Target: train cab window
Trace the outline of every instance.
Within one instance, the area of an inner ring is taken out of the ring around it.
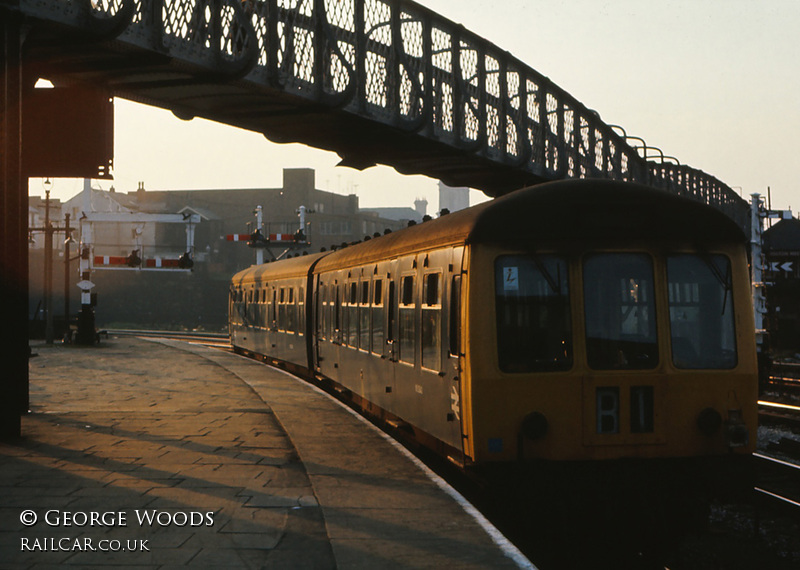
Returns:
[[[704,255],[677,254],[667,257],[667,265],[672,356],[675,367],[687,369],[730,369],[737,365],[737,354],[733,311],[731,265],[729,259],[722,255]]]
[[[441,275],[437,273],[429,273],[424,276],[423,285],[423,296],[421,326],[421,364],[424,368],[438,371],[441,367],[441,288]]]
[[[414,323],[415,317],[414,276],[412,275],[402,277],[401,283],[398,330],[399,336],[399,361],[407,363],[415,364],[415,330]]]
[[[371,328],[370,325],[370,296],[369,281],[361,281],[360,286],[361,290],[359,308],[359,347],[363,350],[369,351],[370,347]]]
[[[598,370],[621,369],[652,369],[658,364],[659,358],[657,341],[653,267],[651,258],[647,254],[625,253],[605,253],[587,256],[584,261],[583,272],[587,355],[589,367]]]
[[[499,367],[505,372],[533,372],[567,370],[572,367],[572,334],[567,263],[565,259],[554,255],[507,255],[497,257],[495,271],[496,312]]]
[[[383,328],[383,279],[375,279],[373,282],[373,297],[371,309],[372,319],[372,352],[381,355],[384,341]]]

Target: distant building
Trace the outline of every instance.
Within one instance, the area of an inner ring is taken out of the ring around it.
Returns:
[[[417,198],[414,203],[414,208],[421,220],[427,213],[427,207],[428,203],[425,198]]]
[[[28,228],[43,228],[45,224],[46,214],[46,200],[38,196],[28,196]],[[49,205],[49,214],[50,222],[55,226],[63,226],[62,204],[59,199],[51,199]],[[32,231],[29,235],[29,249],[44,249],[45,245],[45,237],[42,232]]]
[[[157,225],[149,222],[131,223],[103,222],[92,222],[92,240],[95,255],[110,255],[117,256],[130,254],[133,249],[142,249],[140,255],[176,257],[185,251],[183,244],[177,251],[164,251],[159,244],[159,234]],[[88,194],[84,191],[65,201],[62,210],[64,214],[69,213],[76,226],[79,226],[83,212],[130,214],[143,212],[136,200],[127,195],[117,192],[113,187],[107,191],[90,187]],[[75,238],[79,239],[80,233],[75,232]]]
[[[406,227],[408,219],[421,220],[421,216],[408,218],[385,215],[383,209],[359,210],[357,195],[345,196],[317,189],[313,168],[284,169],[283,184],[281,188],[224,189],[148,190],[141,182],[137,190],[126,193],[91,189],[88,206],[83,202],[87,199],[82,192],[66,202],[63,209],[77,221],[82,211],[89,209],[93,212],[195,214],[200,215],[201,223],[195,228],[194,257],[195,263],[207,263],[210,271],[230,274],[253,263],[254,251],[241,242],[233,243],[224,238],[230,234],[248,234],[256,231],[254,209],[261,204],[263,210],[264,234],[294,234],[300,229],[299,208],[304,205],[307,209],[305,233],[308,243],[307,247],[292,249],[293,253],[310,253],[361,240],[365,237]],[[186,231],[184,225],[150,222],[130,223],[93,222],[95,255],[127,255],[140,244],[142,257],[179,257],[186,249]],[[277,256],[284,252],[285,246],[276,245],[271,252]]]
[[[468,208],[469,206],[469,188],[463,187],[450,187],[439,181],[439,211],[446,209],[452,212]]]
[[[225,240],[225,235],[251,233],[255,230],[254,209],[261,204],[263,210],[264,234],[295,234],[299,229],[299,206],[307,207],[305,234],[309,243],[307,247],[292,250],[298,253],[306,252],[311,253],[360,240],[389,229],[393,231],[406,226],[403,222],[382,216],[377,212],[360,210],[357,195],[342,195],[317,189],[315,185],[315,171],[306,167],[283,170],[283,184],[281,188],[229,189],[202,189],[161,191],[145,190],[143,186],[128,195],[142,211],[161,212],[191,212],[200,214],[203,220],[196,231],[195,250],[198,256],[205,254],[216,270],[230,273],[252,264],[254,257],[253,250],[241,243],[233,243]],[[168,243],[180,240],[181,227],[172,227]],[[275,255],[282,253],[284,248],[277,246],[272,250]]]
[[[769,333],[771,350],[781,352],[787,352],[793,355],[800,352],[800,220],[792,218],[782,220],[763,232],[762,239],[765,262],[763,278],[766,284],[767,311],[765,326]]]
[[[380,218],[401,222],[407,225],[407,222],[412,220],[418,223],[422,221],[423,214],[421,215],[416,209],[409,207],[380,207],[378,208],[366,208],[359,210],[363,213],[368,213],[373,214]]]
[[[312,253],[353,242],[406,227],[408,219],[389,216],[382,209],[360,210],[357,195],[343,195],[316,189],[314,169],[297,168],[283,170],[283,183],[281,188],[149,190],[141,182],[137,190],[125,193],[92,189],[88,195],[79,194],[63,204],[63,213],[69,213],[76,222],[84,211],[115,213],[198,214],[201,221],[194,228],[194,266],[191,273],[157,273],[133,270],[117,271],[97,270],[91,275],[98,294],[97,322],[100,327],[150,326],[222,328],[225,323],[227,307],[226,299],[229,280],[234,273],[255,263],[255,251],[244,243],[225,240],[228,234],[249,234],[255,231],[255,208],[262,205],[264,234],[295,234],[300,228],[299,207],[307,207],[305,234],[308,246],[291,248],[288,254]],[[176,259],[186,250],[186,224],[149,222],[93,222],[95,255],[127,256],[135,249],[141,249],[140,256],[149,259],[157,256]],[[37,202],[31,199],[31,224],[43,217]],[[38,284],[31,296],[31,315],[36,313],[40,296]],[[41,279],[40,262],[32,266],[32,283]],[[287,254],[285,245],[277,245],[270,250],[276,256]],[[50,211],[54,219],[63,219],[58,210]],[[72,286],[71,295],[77,295],[77,288]],[[267,252],[264,260],[272,259]]]

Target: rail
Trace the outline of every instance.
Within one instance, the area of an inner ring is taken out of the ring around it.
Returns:
[[[759,477],[762,481],[754,489],[756,496],[763,501],[767,501],[781,509],[797,520],[800,520],[800,490],[797,483],[800,472],[800,465],[760,453],[753,453],[757,462]]]

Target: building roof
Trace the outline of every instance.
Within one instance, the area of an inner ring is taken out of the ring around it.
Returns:
[[[388,219],[398,221],[402,221],[413,220],[419,223],[422,219],[422,217],[415,209],[408,207],[379,207],[377,208],[361,208],[359,211],[363,213],[372,213],[383,219]]]
[[[221,218],[214,212],[208,209],[200,207],[188,205],[178,211],[178,213],[183,214],[186,212],[197,214],[204,220],[220,220]]]
[[[765,253],[773,251],[800,251],[800,220],[792,218],[781,220],[762,234],[763,249]]]

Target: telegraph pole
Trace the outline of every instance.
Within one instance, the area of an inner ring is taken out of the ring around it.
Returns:
[[[46,342],[49,346],[54,343],[52,300],[52,280],[53,246],[52,242],[53,230],[50,220],[50,189],[45,190],[45,221],[43,230],[45,238],[44,280],[45,335]]]

